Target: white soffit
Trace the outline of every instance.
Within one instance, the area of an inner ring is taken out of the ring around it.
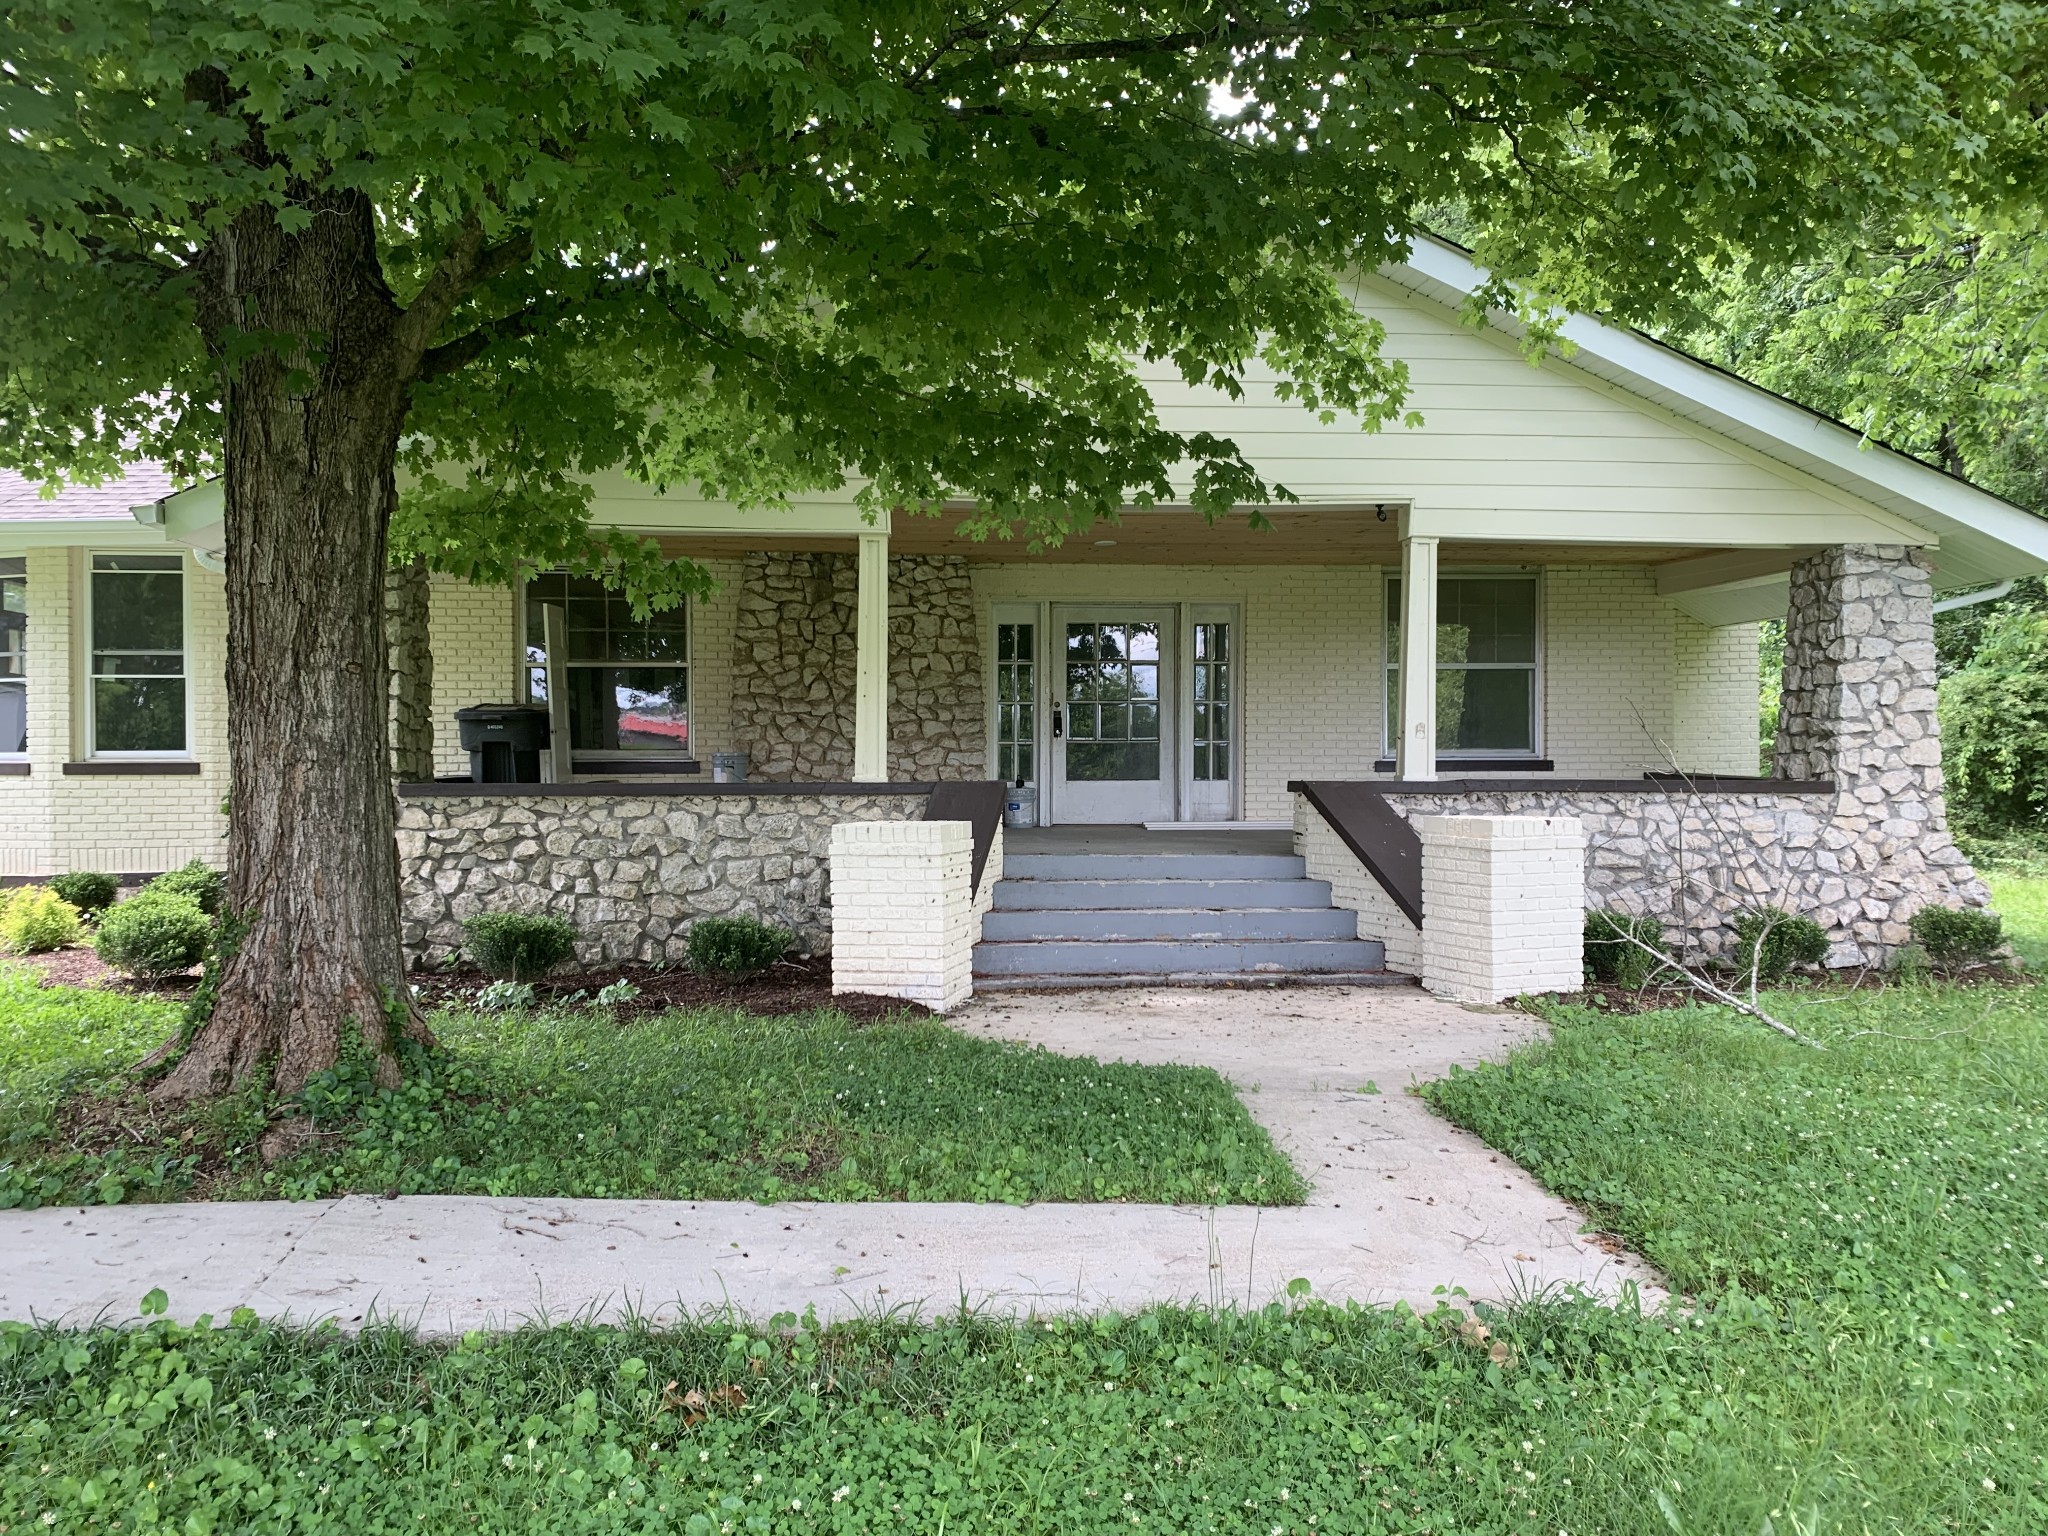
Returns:
[[[1560,334],[1574,349],[1567,363],[1757,452],[1770,456],[1897,516],[1930,528],[1939,536],[1937,586],[1948,591],[2048,570],[2048,522],[1975,486],[1863,437],[1850,428],[1631,330],[1576,313],[1564,321]],[[1439,240],[1416,238],[1409,261],[1382,268],[1382,277],[1438,304],[1456,308],[1483,284],[1485,273],[1466,254]],[[1511,337],[1521,335],[1521,325],[1496,313],[1491,324]]]

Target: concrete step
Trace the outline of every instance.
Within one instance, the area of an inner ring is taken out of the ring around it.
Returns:
[[[1233,971],[1111,975],[1074,974],[1058,975],[1024,974],[976,977],[976,994],[1008,992],[1172,986],[1249,989],[1289,986],[1412,987],[1418,984],[1414,976],[1383,970],[1360,971],[1274,972],[1249,973]]]
[[[982,919],[983,942],[1075,940],[1098,941],[1230,939],[1234,940],[1355,939],[1357,927],[1355,914],[1327,907],[1300,907],[1207,909],[1143,908],[1100,910],[1030,910],[992,911]]]
[[[1324,971],[1370,971],[1384,968],[1384,948],[1379,942],[1349,939],[1249,941],[1229,940],[1183,940],[982,942],[973,949],[973,969],[976,976],[1059,975],[1137,975],[1298,973]]]
[[[1181,879],[1208,880],[1299,879],[1305,875],[1305,860],[1292,855],[1194,853],[1140,854],[1037,854],[1005,852],[1003,875],[1006,880],[1148,880]]]
[[[1007,858],[1004,877],[995,886],[992,905],[996,911],[1050,910],[1095,911],[1148,908],[1163,909],[1328,908],[1332,893],[1328,883],[1296,878],[1221,879],[1148,879],[1010,878]]]

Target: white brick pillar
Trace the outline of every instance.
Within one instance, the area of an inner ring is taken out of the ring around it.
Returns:
[[[835,993],[856,992],[903,998],[943,1013],[971,996],[971,954],[979,924],[972,882],[972,829],[966,821],[841,822],[831,829],[831,875],[833,988]]]
[[[1427,990],[1460,1001],[1491,1002],[1527,993],[1579,990],[1583,983],[1584,870],[1586,839],[1582,821],[1566,817],[1453,815],[1418,815],[1410,818],[1422,844],[1422,983]]]

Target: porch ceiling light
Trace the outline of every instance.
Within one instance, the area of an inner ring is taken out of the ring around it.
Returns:
[[[1118,541],[1114,539],[1099,539],[1094,541],[1095,547],[1102,548],[1114,547]]]

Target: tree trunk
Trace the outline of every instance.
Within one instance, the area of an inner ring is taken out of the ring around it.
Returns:
[[[398,782],[425,782],[434,778],[433,661],[430,632],[430,579],[424,560],[416,559],[387,570],[385,589],[385,634],[389,661],[392,777]]]
[[[395,495],[395,454],[409,393],[409,369],[391,342],[400,314],[380,272],[370,203],[356,194],[306,191],[290,205],[312,216],[306,228],[288,232],[263,208],[242,213],[217,237],[202,266],[199,322],[224,373],[230,773],[229,871],[223,914],[241,933],[222,969],[212,1014],[157,1091],[172,1100],[216,1093],[268,1071],[275,1095],[288,1097],[341,1058],[347,1036],[358,1034],[380,1084],[400,1080],[396,1034],[431,1040],[409,996],[400,943],[383,604],[387,526]]]

